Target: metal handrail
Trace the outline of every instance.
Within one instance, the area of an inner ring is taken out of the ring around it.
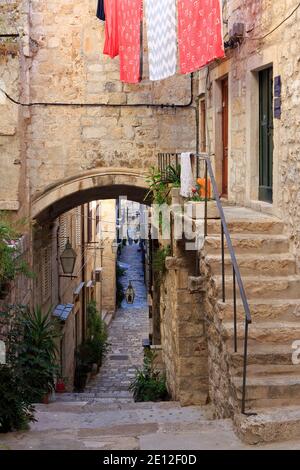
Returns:
[[[234,351],[237,352],[237,321],[236,298],[236,281],[238,285],[241,299],[243,304],[245,315],[244,353],[243,362],[242,404],[241,409],[242,414],[246,414],[245,410],[246,406],[246,392],[247,370],[248,342],[248,332],[249,326],[252,322],[251,314],[240,271],[237,261],[231,238],[228,228],[224,211],[221,202],[210,158],[207,154],[196,154],[196,157],[205,161],[205,173],[206,177],[205,192],[205,236],[207,236],[207,215],[208,193],[207,175],[210,178],[216,203],[219,213],[221,221],[222,253],[222,285],[223,303],[226,299],[225,292],[225,273],[224,250],[224,234],[225,236],[228,250],[230,255],[233,268],[233,289],[234,311]]]
[[[234,352],[237,352],[238,347],[237,336],[237,313],[236,290],[236,283],[238,286],[245,314],[244,352],[243,359],[242,399],[241,412],[245,415],[246,400],[247,366],[248,344],[248,336],[249,326],[252,322],[250,310],[241,275],[231,238],[228,228],[224,211],[220,198],[218,189],[211,162],[209,155],[205,153],[197,153],[190,156],[196,158],[196,175],[199,176],[199,163],[201,160],[205,162],[205,211],[204,234],[206,238],[208,234],[208,177],[210,179],[217,207],[219,212],[221,223],[221,241],[222,263],[222,301],[226,302],[225,280],[226,282],[225,265],[225,250],[224,237],[225,237],[232,264],[233,285],[234,333]],[[160,171],[164,171],[166,164],[170,164],[171,158],[175,157],[177,166],[179,159],[179,154],[158,154]]]

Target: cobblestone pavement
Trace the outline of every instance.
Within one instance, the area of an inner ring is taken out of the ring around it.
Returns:
[[[142,365],[143,359],[143,355],[142,340],[149,337],[149,325],[146,288],[144,282],[144,277],[142,259],[142,254],[138,250],[140,246],[135,245],[123,247],[122,254],[120,258],[121,262],[130,266],[121,280],[125,291],[131,279],[136,293],[135,301],[133,305],[128,305],[124,300],[121,307],[117,312],[109,328],[109,342],[111,346],[108,354],[104,361],[99,374],[86,388],[85,394],[92,394],[89,398],[131,398],[132,394],[128,391],[128,387],[134,376],[136,368]]]

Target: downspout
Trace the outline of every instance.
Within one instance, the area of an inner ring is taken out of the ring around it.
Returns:
[[[60,273],[59,258],[59,254],[60,246],[59,241],[60,225],[58,225],[57,230],[56,240],[57,248],[57,254],[56,258],[57,262],[57,289],[58,299],[58,303],[61,304],[61,299],[60,280]]]
[[[85,214],[84,205],[82,205],[81,208],[81,221],[82,219],[81,228],[81,263],[82,267],[81,272],[81,282],[85,282],[86,273],[85,252]],[[84,286],[81,292],[82,298],[82,342],[84,342],[86,337],[86,295],[85,288]]]

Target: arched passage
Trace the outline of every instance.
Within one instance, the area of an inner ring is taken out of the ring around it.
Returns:
[[[150,202],[145,200],[147,195],[146,172],[122,168],[101,168],[82,173],[59,181],[52,185],[47,187],[32,198],[31,211],[31,218],[40,223],[49,222],[53,220],[63,213],[75,207],[90,201],[98,199],[115,199],[121,196],[126,196],[130,200],[142,203]]]
[[[44,309],[55,304],[55,314],[68,306],[73,309],[62,323],[62,341],[60,345],[60,355],[61,373],[68,377],[71,391],[75,378],[76,364],[74,353],[85,340],[87,333],[87,311],[91,301],[95,301],[99,312],[112,323],[118,314],[129,334],[122,340],[128,349],[132,348],[135,355],[134,340],[149,330],[149,313],[148,294],[152,289],[152,279],[151,262],[148,254],[152,249],[152,241],[142,240],[141,250],[137,243],[122,249],[120,259],[113,253],[111,243],[106,241],[106,234],[111,230],[121,246],[120,235],[116,230],[116,208],[122,205],[121,201],[110,207],[112,200],[116,200],[121,196],[126,196],[130,205],[131,200],[147,207],[151,201],[146,199],[148,191],[146,180],[146,172],[124,168],[100,168],[85,172],[60,180],[37,193],[31,199],[31,220],[37,223],[32,235],[32,249],[34,270],[38,274],[34,283],[34,294],[36,303],[42,304]],[[116,300],[117,286],[117,270],[118,260],[129,267],[121,281],[124,291],[130,279],[136,291],[135,313],[131,314],[131,305],[128,310],[117,304],[107,306],[107,300]],[[59,261],[66,239],[70,240],[77,256],[72,278],[64,275]],[[95,235],[97,220],[104,240],[100,248],[99,240]],[[139,337],[137,361],[142,353],[142,341],[149,338]],[[112,325],[112,341],[119,341],[120,333],[114,330]],[[65,218],[69,215],[72,223],[66,222]],[[109,210],[103,210],[103,205],[109,206]],[[121,326],[116,320],[116,330]],[[125,377],[129,373],[125,367],[124,371]],[[137,302],[143,296],[144,303]],[[145,259],[142,264],[142,251]],[[120,314],[120,307],[124,309]],[[100,205],[102,210],[98,211]]]

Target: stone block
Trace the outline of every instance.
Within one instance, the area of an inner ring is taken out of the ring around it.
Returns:
[[[205,292],[206,290],[206,280],[204,276],[197,276],[199,277],[190,276],[188,279],[188,289],[190,293]]]

